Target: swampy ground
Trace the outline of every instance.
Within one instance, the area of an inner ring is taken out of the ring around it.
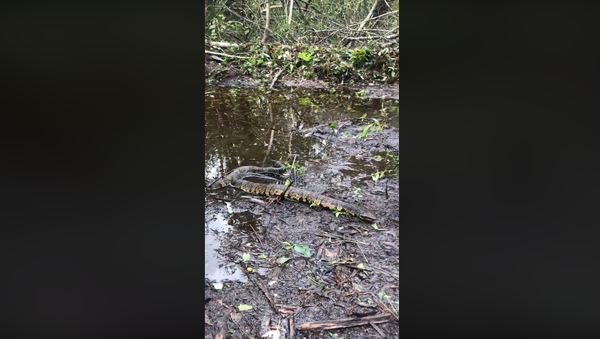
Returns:
[[[235,189],[207,190],[205,205],[205,310],[205,334],[207,338],[260,338],[267,333],[285,338],[398,338],[399,273],[398,100],[370,98],[350,90],[331,92],[326,90],[293,88],[267,91],[256,88],[206,87],[205,181],[211,182],[241,165],[269,166],[279,159],[293,166],[287,173],[293,185],[351,203],[355,203],[377,216],[377,222],[371,223],[326,209],[292,201],[271,202],[265,197],[251,196]]]

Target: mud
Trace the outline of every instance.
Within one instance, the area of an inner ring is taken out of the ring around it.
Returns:
[[[281,135],[290,136],[289,145],[272,145],[269,156],[284,154],[288,147],[297,151],[295,159],[302,164],[303,171],[289,177],[296,186],[361,206],[376,215],[378,219],[375,225],[347,215],[337,215],[332,211],[292,201],[272,202],[264,197],[250,196],[233,188],[207,192],[205,229],[210,247],[207,251],[205,294],[207,298],[205,318],[206,337],[259,338],[269,331],[279,331],[284,338],[333,338],[398,338],[399,232],[399,191],[396,169],[376,181],[373,177],[374,173],[393,169],[393,156],[398,154],[398,134],[396,114],[374,118],[340,118],[333,120],[317,115],[312,127],[289,128]],[[345,318],[368,319],[375,315],[385,315],[385,319],[349,328],[307,331],[301,329],[308,324]],[[239,165],[261,165],[258,154],[254,156],[230,154],[227,159],[242,158],[237,161],[230,160],[215,173],[207,170],[206,179],[210,181]],[[252,143],[254,136],[247,130],[241,140],[231,144]],[[253,309],[242,311],[238,310],[238,305],[250,305]],[[361,135],[368,124],[372,124],[365,136]],[[311,251],[308,255],[298,249],[307,248]],[[277,118],[271,117],[272,125],[277,126]],[[310,123],[311,118],[297,124]],[[222,144],[208,147],[223,148]],[[280,131],[280,126],[272,129]]]

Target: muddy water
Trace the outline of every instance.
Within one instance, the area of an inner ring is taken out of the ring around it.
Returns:
[[[398,105],[396,100],[360,99],[353,92],[333,93],[322,90],[308,90],[290,89],[266,92],[256,88],[232,88],[208,87],[206,91],[205,118],[205,179],[210,182],[235,168],[246,165],[269,166],[273,160],[284,159],[292,153],[303,166],[310,166],[313,171],[333,171],[357,179],[358,187],[371,178],[364,173],[377,171],[381,164],[376,160],[365,161],[356,157],[344,158],[325,140],[303,137],[304,130],[318,123],[341,121],[349,118],[372,117],[396,128],[398,123]],[[228,232],[246,232],[249,239],[261,226],[249,212],[237,208],[236,197],[207,195],[205,215],[205,278],[211,281],[245,281],[245,277],[235,263],[222,257],[219,250],[221,237]]]

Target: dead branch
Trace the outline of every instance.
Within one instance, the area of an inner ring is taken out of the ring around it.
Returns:
[[[345,318],[333,320],[319,322],[315,322],[305,323],[300,326],[299,330],[325,330],[345,328],[368,325],[373,324],[385,323],[390,321],[391,316],[388,314],[380,314],[378,315],[360,318]]]
[[[227,6],[223,6],[225,9],[240,19],[247,22],[252,25],[263,28],[262,27],[261,25],[257,23],[244,17]],[[277,35],[267,28],[269,27],[264,27],[267,31],[268,29],[269,34],[273,35]]]
[[[224,48],[234,47],[238,47],[240,45],[233,43],[225,42],[209,41],[205,40],[205,45]]]
[[[271,89],[273,89],[274,85],[279,77],[281,75],[285,68],[282,68],[275,76],[272,81],[269,87]]]
[[[369,323],[378,333],[381,337],[385,338],[386,336],[382,330],[372,321],[369,322]]]
[[[239,56],[222,53],[205,50],[205,54],[209,54],[222,56],[232,58],[244,59],[248,59],[251,57]]]
[[[276,312],[278,311],[273,300],[273,299],[268,291],[260,282],[256,281],[257,286],[259,287],[264,294],[268,301],[272,309]]]
[[[364,20],[360,25],[358,29],[359,31],[363,29],[366,24],[371,18],[377,6],[378,2],[378,0],[375,0],[373,3],[372,7],[367,16]]]
[[[290,338],[295,338],[294,321],[294,317],[290,317],[289,319],[288,317],[288,322],[289,332]]]

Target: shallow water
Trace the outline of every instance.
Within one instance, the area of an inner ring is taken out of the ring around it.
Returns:
[[[393,127],[398,127],[398,100],[366,99],[356,98],[353,92],[333,93],[321,90],[289,89],[265,92],[255,88],[236,88],[208,87],[206,91],[205,118],[205,179],[210,182],[241,165],[270,166],[274,160],[283,159],[292,153],[300,163],[311,166],[311,170],[322,171],[323,175],[330,176],[327,172],[335,172],[335,175],[352,177],[359,185],[371,179],[363,174],[369,169],[375,171],[381,168],[381,160],[365,161],[356,157],[342,158],[328,141],[302,137],[302,131],[315,124],[365,116],[378,119]],[[227,261],[219,254],[220,236],[228,232],[255,232],[261,225],[251,225],[256,222],[248,212],[238,211],[226,202],[209,196],[205,213],[205,263],[206,273],[205,278],[213,282],[230,280],[245,281],[245,276],[235,264]]]

